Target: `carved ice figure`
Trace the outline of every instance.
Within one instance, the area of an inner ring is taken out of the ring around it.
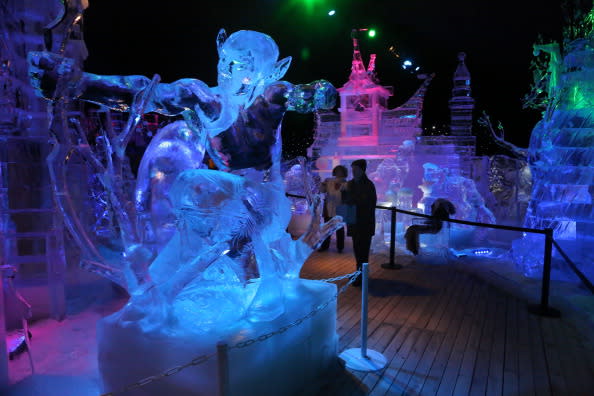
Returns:
[[[403,180],[406,175],[405,169],[403,169],[393,158],[389,158],[382,161],[378,166],[374,172],[370,174],[370,178],[376,186],[378,193],[378,201],[387,201],[387,192],[391,189],[398,189],[402,184]]]
[[[204,151],[204,144],[200,144],[200,137],[183,121],[178,121],[163,127],[151,141],[140,163],[135,191],[135,198],[138,220],[143,243],[155,253],[159,252],[167,243],[175,230],[175,217],[167,194],[180,172],[186,169],[197,169],[203,167]]]
[[[247,320],[271,320],[282,312],[282,286],[290,287],[290,282],[298,278],[302,265],[317,245],[318,238],[332,232],[339,219],[326,223],[322,229],[312,226],[299,240],[293,240],[285,231],[289,202],[278,182],[255,183],[248,178],[215,170],[197,169],[182,172],[172,186],[169,193],[172,208],[176,218],[174,235],[150,267],[151,283],[146,292],[136,295],[123,313],[122,321],[138,320],[147,331],[155,326],[176,324],[179,304],[191,312],[204,311],[204,315],[194,321],[195,327],[208,329],[213,322],[222,327],[247,315]],[[253,283],[259,274],[258,285],[246,287],[247,282]],[[319,213],[319,198],[315,210]]]
[[[586,275],[593,274],[591,245],[594,240],[594,204],[592,198],[594,190],[594,124],[593,120],[594,96],[594,34],[590,33],[587,37],[574,40],[563,46],[563,52],[556,43],[535,47],[535,53],[539,50],[546,51],[550,55],[549,74],[549,96],[543,117],[533,129],[530,140],[528,157],[533,178],[533,186],[524,224],[532,228],[552,228],[557,242]],[[541,276],[543,258],[533,256],[533,244],[517,241],[514,246],[514,255],[519,266],[527,276]]]
[[[423,179],[423,184],[419,187],[423,192],[424,195],[418,205],[419,209],[427,210],[436,199],[441,198],[447,199],[453,203],[456,208],[456,218],[464,220],[488,223],[495,223],[495,218],[491,211],[486,207],[484,199],[478,190],[473,180],[462,176],[455,170],[449,170],[443,169],[432,163],[425,163],[423,167],[425,171]]]
[[[165,198],[173,180],[184,170],[201,167],[206,151],[220,170],[236,172],[246,169],[243,176],[258,184],[271,179],[272,167],[280,161],[280,136],[278,132],[284,113],[288,110],[304,112],[333,107],[336,93],[331,84],[322,80],[306,85],[295,85],[279,80],[287,71],[291,58],[287,57],[277,62],[278,48],[273,39],[262,33],[251,31],[239,31],[228,37],[222,29],[217,38],[217,46],[220,58],[218,64],[218,86],[210,87],[197,79],[183,79],[167,84],[141,76],[101,76],[82,72],[59,56],[45,52],[29,53],[30,71],[33,84],[44,97],[51,99],[67,96],[101,104],[117,110],[132,111],[139,108],[145,111],[154,111],[168,115],[182,115],[186,122],[177,122],[161,130],[149,145],[140,164],[133,209],[121,204],[113,210],[121,214],[125,211],[122,220],[135,219],[126,227],[121,227],[124,253],[134,273],[127,276],[127,286],[133,293],[138,284],[143,291],[148,278],[148,265],[166,244],[174,233],[172,207]],[[111,143],[114,153],[122,153],[130,136],[119,136]],[[281,227],[287,219],[280,219],[275,225]]]
[[[284,173],[283,177],[285,185],[286,192],[295,195],[306,196],[308,190],[312,193],[319,193],[319,188],[321,183],[320,178],[317,174],[313,174],[310,169],[311,165],[304,157],[300,157],[283,164],[284,168],[288,168]],[[294,214],[304,214],[309,210],[309,205],[306,199],[296,198],[291,197],[291,201],[293,205],[291,209]]]
[[[423,166],[423,183],[417,187],[422,190],[423,196],[416,205],[423,213],[430,214],[429,212],[431,205],[435,199],[439,198],[441,193],[440,189],[445,181],[445,171],[435,164],[431,163],[425,163]]]
[[[298,279],[301,266],[310,253],[328,236],[343,225],[339,216],[322,225],[320,197],[304,188],[313,212],[311,224],[301,238],[294,241],[286,232],[291,214],[280,171],[281,146],[280,125],[286,111],[309,112],[333,107],[336,93],[331,84],[322,80],[306,85],[294,85],[280,80],[287,70],[291,58],[278,60],[278,47],[268,35],[251,31],[240,31],[228,36],[222,29],[217,38],[219,57],[217,87],[209,87],[197,79],[184,79],[166,84],[140,76],[99,76],[77,70],[68,60],[46,52],[30,53],[29,60],[33,84],[45,98],[76,97],[122,111],[129,111],[132,122],[144,111],[153,111],[168,115],[182,115],[185,119],[161,130],[148,147],[142,160],[133,203],[111,192],[122,190],[120,181],[112,171],[112,160],[121,161],[133,128],[127,128],[120,136],[105,136],[106,158],[99,158],[88,144],[83,153],[96,169],[106,190],[120,230],[126,285],[132,297],[123,309],[100,321],[98,328],[99,365],[106,388],[115,389],[164,369],[162,365],[187,355],[209,350],[220,340],[230,341],[263,334],[292,322],[327,301],[333,301],[335,285]],[[317,327],[303,327],[277,335],[273,341],[260,344],[241,357],[251,369],[248,382],[261,389],[262,375],[272,372],[277,376],[276,393],[254,392],[250,394],[287,394],[287,387],[297,388],[293,367],[276,370],[272,365],[281,360],[279,353],[294,349],[289,360],[307,368],[306,382],[312,380],[336,356],[335,310],[332,306],[310,322]],[[147,394],[163,394],[159,387],[178,394],[194,394],[197,389],[213,395],[212,362],[206,362],[202,370],[146,386],[140,392]],[[220,170],[200,169],[206,152]],[[127,361],[139,355],[155,357],[140,365]]]

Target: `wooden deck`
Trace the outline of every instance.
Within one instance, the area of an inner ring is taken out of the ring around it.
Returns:
[[[594,395],[594,357],[585,342],[567,319],[544,318],[527,313],[526,302],[504,292],[472,274],[444,265],[417,265],[411,257],[407,257],[408,263],[403,270],[385,270],[379,266],[387,257],[371,255],[370,262],[368,348],[381,352],[388,360],[388,368],[378,373],[353,372],[342,368],[328,380],[324,389],[318,395],[362,396],[431,395],[503,395],[507,396]],[[339,350],[360,347],[360,289],[350,287],[338,298],[338,318]],[[304,278],[319,279],[332,277],[354,271],[354,259],[350,249],[341,254],[332,252],[314,253],[306,263],[301,274]]]

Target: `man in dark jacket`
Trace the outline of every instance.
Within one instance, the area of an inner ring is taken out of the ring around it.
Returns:
[[[355,205],[356,209],[356,223],[348,225],[347,235],[352,237],[354,254],[356,260],[357,270],[361,270],[362,264],[369,261],[369,256],[371,240],[375,232],[375,208],[377,201],[376,189],[372,181],[367,177],[366,172],[367,162],[363,159],[355,160],[351,165],[353,179],[349,181],[343,194],[343,202],[351,205]],[[352,284],[356,286],[361,286],[361,276]]]

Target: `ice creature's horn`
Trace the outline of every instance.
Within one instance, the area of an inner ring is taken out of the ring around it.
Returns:
[[[223,43],[227,40],[227,34],[225,30],[226,29],[221,29],[218,34],[217,37],[216,41],[217,43],[217,49],[219,53],[220,54]]]
[[[68,3],[66,0],[62,0],[58,3],[61,3],[60,11],[56,18],[51,22],[43,29],[44,41],[45,49],[48,51],[52,51],[52,46],[53,42],[52,35],[52,31],[55,27],[59,25],[65,20],[68,8]]]

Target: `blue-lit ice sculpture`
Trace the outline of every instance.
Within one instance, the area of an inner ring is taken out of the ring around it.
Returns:
[[[207,350],[220,340],[236,340],[268,331],[309,311],[333,295],[334,286],[310,284],[298,278],[301,266],[314,249],[329,235],[343,225],[338,217],[320,225],[320,197],[307,191],[313,214],[309,229],[296,241],[286,231],[291,213],[280,170],[281,147],[280,126],[285,111],[310,112],[334,107],[336,92],[331,83],[321,80],[305,85],[294,85],[280,80],[289,67],[291,57],[278,61],[278,46],[268,35],[252,31],[240,31],[228,36],[222,29],[217,38],[219,57],[217,86],[211,87],[196,79],[184,79],[167,84],[141,76],[102,76],[81,72],[63,58],[46,52],[29,53],[30,71],[33,84],[45,98],[75,97],[129,113],[132,121],[144,112],[153,111],[168,115],[182,115],[184,119],[162,129],[150,143],[141,161],[133,202],[127,202],[116,177],[111,171],[113,158],[122,157],[131,131],[130,127],[117,137],[103,136],[102,145],[109,157],[97,159],[85,146],[83,154],[96,169],[110,198],[121,236],[122,258],[119,263],[102,262],[107,274],[122,274],[120,281],[132,295],[128,304],[118,312],[102,321],[99,327],[100,366],[107,387],[112,390],[141,375],[153,375],[171,360],[163,357],[168,354],[184,358],[180,351],[190,338],[194,353]],[[327,363],[336,347],[334,313],[311,326],[322,326],[312,335],[313,328],[278,335],[279,346],[289,349],[289,344],[307,339],[312,348],[301,364],[311,363],[313,354],[322,363]],[[123,344],[136,351],[162,357],[146,363],[143,369],[130,371],[125,367],[137,364],[137,358],[117,350]],[[212,377],[207,370],[196,376],[192,386],[212,386]],[[272,352],[269,345],[254,351],[258,363]],[[210,170],[203,164],[206,152],[219,170]],[[194,394],[177,382],[177,394]],[[282,391],[290,381],[270,390]],[[158,348],[174,348],[173,352]]]
[[[591,264],[593,256],[591,246],[594,241],[594,204],[592,198],[594,190],[594,124],[593,120],[594,98],[594,34],[590,33],[584,38],[577,39],[564,45],[563,49],[556,43],[534,45],[535,56],[541,51],[549,55],[548,82],[548,102],[541,121],[535,126],[531,136],[528,157],[533,177],[533,188],[524,225],[534,228],[553,228],[554,238],[588,276],[594,275],[594,270]],[[543,238],[528,235],[522,240],[514,241],[514,256],[520,267],[527,276],[541,277],[543,258]]]

